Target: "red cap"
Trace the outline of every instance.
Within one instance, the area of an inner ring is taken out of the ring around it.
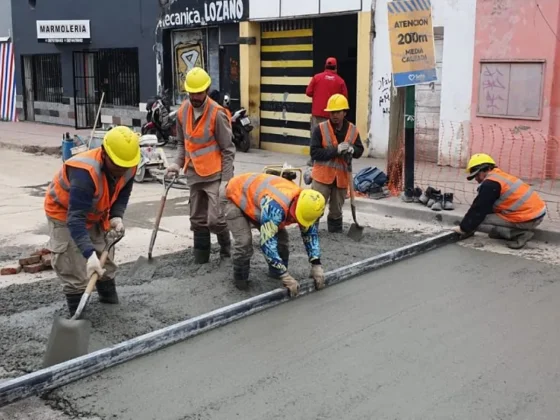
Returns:
[[[325,64],[327,66],[332,66],[337,67],[337,62],[336,58],[332,57],[328,57]]]

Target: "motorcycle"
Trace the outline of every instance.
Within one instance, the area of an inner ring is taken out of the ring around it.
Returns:
[[[245,153],[250,149],[250,140],[249,133],[254,130],[245,108],[241,108],[234,112],[231,119],[232,133],[232,140],[238,150]],[[228,94],[225,94],[222,104],[223,107],[230,110],[230,98]],[[220,94],[215,91],[210,96],[214,98]]]
[[[170,112],[170,106],[168,100],[164,97],[158,95],[149,99],[146,105],[146,109],[147,113],[146,118],[146,122],[141,128],[141,135],[152,134],[156,134],[158,141],[157,146],[160,147],[169,143],[173,144],[177,143],[176,125],[177,111]]]
[[[159,141],[155,134],[145,134],[140,137],[139,141],[141,156],[134,179],[135,182],[140,183],[144,182],[144,181],[153,179],[155,170],[164,171],[168,166],[168,162],[165,153],[161,147],[158,147]]]

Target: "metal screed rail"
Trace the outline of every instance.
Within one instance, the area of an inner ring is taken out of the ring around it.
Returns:
[[[72,382],[186,339],[290,300],[286,288],[280,288],[210,312],[92,353],[4,382],[0,384],[0,407],[31,396],[47,392]],[[458,234],[448,231],[423,240],[326,273],[326,286],[330,286],[401,260],[457,241]],[[300,296],[313,292],[314,287],[311,281],[301,283]]]

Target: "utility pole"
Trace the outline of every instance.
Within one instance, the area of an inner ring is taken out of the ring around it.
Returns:
[[[410,190],[414,189],[414,173],[415,151],[415,85],[404,87],[405,93],[405,102],[404,117],[405,121],[404,123],[405,127],[404,144],[405,153],[404,166],[404,186],[405,190],[410,189]]]

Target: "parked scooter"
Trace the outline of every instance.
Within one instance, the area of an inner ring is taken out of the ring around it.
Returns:
[[[145,134],[140,137],[139,142],[141,154],[141,159],[138,165],[135,177],[134,178],[135,182],[141,183],[148,180],[153,180],[155,174],[151,172],[155,170],[164,171],[168,166],[168,162],[165,153],[161,147],[158,147],[159,141],[155,134]]]
[[[232,128],[232,140],[238,150],[245,153],[250,149],[250,141],[249,134],[253,129],[253,127],[245,109],[241,108],[232,114],[231,122]],[[219,91],[214,90],[210,93],[210,97],[215,101],[222,104],[223,107],[229,110],[231,101],[229,95],[225,94],[221,102],[221,96]]]
[[[158,141],[157,147],[161,147],[169,143],[174,145],[177,144],[176,123],[177,111],[170,112],[170,106],[167,97],[167,90],[164,97],[158,95],[149,99],[146,105],[146,109],[147,113],[146,118],[146,123],[142,126],[141,131],[142,135],[149,134],[156,134]]]

